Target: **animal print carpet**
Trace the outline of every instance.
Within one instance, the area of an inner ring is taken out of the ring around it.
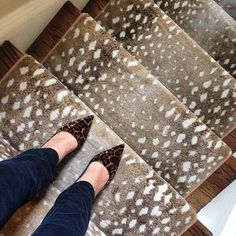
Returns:
[[[95,202],[92,214],[92,222],[106,235],[147,235],[180,235],[195,222],[196,218],[194,212],[186,201],[168,184],[140,157],[126,145],[119,169],[116,176],[112,182]],[[48,140],[58,128],[69,121],[92,114],[91,110],[42,66],[30,56],[24,56],[0,82],[0,124],[2,136],[16,151],[23,151],[32,147],[38,147]],[[56,179],[39,200],[33,200],[16,214],[1,232],[5,235],[28,235],[32,233],[55,200],[57,194],[65,189],[75,181],[95,154],[123,142],[116,134],[96,116],[88,138],[81,151],[69,157],[58,171]]]
[[[217,4],[212,0],[188,0],[184,1],[178,0],[179,1],[163,0],[155,0],[156,4],[170,17],[203,48],[207,52],[223,67],[228,71],[236,78],[236,59],[235,55],[236,41],[236,22]],[[221,1],[217,1],[220,3]]]
[[[221,67],[203,50],[175,23],[151,0],[112,0],[97,18],[97,21],[119,42],[141,63],[149,69],[156,78],[211,129],[222,138],[236,127],[236,80],[231,76]],[[229,38],[225,42],[225,48],[235,51],[236,42],[233,42],[236,35],[235,31],[231,31],[226,34]],[[213,21],[215,27],[220,30],[221,21],[217,24]],[[170,7],[180,2],[181,1],[171,1]],[[199,37],[206,35],[197,30]],[[220,45],[216,46],[223,53],[224,51]],[[236,59],[234,52],[229,58]],[[214,40],[220,38],[221,31],[218,37],[214,36]],[[212,32],[217,32],[212,26]],[[200,22],[196,18],[193,22]],[[204,38],[203,43],[208,42]],[[175,12],[182,8],[180,6]],[[226,26],[221,26],[225,30]]]
[[[150,165],[169,183],[180,193],[185,196],[189,194],[223,163],[231,154],[230,149],[209,129],[184,106],[157,80],[126,51],[116,42],[90,17],[86,14],[82,14],[74,25],[46,59],[44,65],[54,74],[70,89],[97,114]]]

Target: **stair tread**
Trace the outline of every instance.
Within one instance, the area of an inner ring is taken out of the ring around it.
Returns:
[[[13,147],[12,147],[8,140],[3,138],[2,134],[0,132],[0,161],[7,159],[10,157],[16,156],[15,155],[19,152]]]
[[[215,2],[219,4],[235,21],[236,19],[236,4],[235,0],[215,0]]]
[[[169,183],[181,194],[186,195],[192,191],[229,157],[230,149],[169,92],[162,84],[151,75],[125,50],[106,33],[91,17],[83,13],[74,25],[55,48],[44,62],[45,66],[65,84],[79,96],[81,100],[91,108],[113,128],[117,134],[121,137],[157,171]],[[184,128],[186,123],[189,128]],[[203,129],[199,132],[199,127]]]
[[[187,0],[184,4],[180,1],[160,0],[154,0],[160,7],[168,15],[205,50],[216,60],[228,71],[236,78],[236,67],[232,65],[236,63],[235,51],[236,43],[235,39],[236,35],[236,22],[218,5],[212,0]]]
[[[123,1],[113,0],[107,6],[101,14],[96,18],[106,30],[146,67],[151,71],[154,76],[197,116],[211,129],[222,138],[235,128],[236,110],[235,100],[236,83],[235,79],[231,76],[221,67],[180,28],[162,11],[150,0],[131,0]],[[128,15],[134,17],[126,17]]]
[[[180,234],[184,232],[195,220],[195,213],[178,193],[153,171],[153,169],[126,145],[120,167],[114,180],[96,201],[93,209],[92,220],[105,234],[111,235],[118,231],[123,230],[128,234],[143,235],[151,234],[153,230],[159,230],[164,235],[169,235],[173,232]],[[91,114],[91,110],[87,108],[84,104],[43,67],[39,64],[30,56],[24,56],[14,67],[0,82],[0,112],[2,132],[4,137],[8,137],[12,146],[21,151],[33,146],[40,146],[63,124],[72,119]],[[54,184],[60,192],[73,183],[76,178],[81,174],[84,168],[95,154],[103,150],[122,142],[122,140],[98,118],[95,115],[95,120],[90,132],[89,136],[80,152],[70,157],[68,162],[64,164],[63,170],[58,173]],[[135,205],[135,201],[144,201],[141,205]],[[135,228],[129,228],[129,224],[131,225],[137,223]],[[23,221],[23,228],[27,226],[28,222]],[[29,229],[33,231],[34,227],[30,225]],[[138,215],[139,211],[147,213]],[[68,172],[67,176],[64,175]]]

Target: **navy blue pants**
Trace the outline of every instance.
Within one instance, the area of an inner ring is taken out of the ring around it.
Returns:
[[[14,212],[25,203],[33,198],[45,187],[52,182],[54,173],[58,162],[58,155],[55,150],[47,148],[48,149],[31,149],[11,159],[2,161],[0,163],[0,227],[1,229]],[[94,199],[94,190],[91,184],[85,181],[81,181],[73,184],[73,185],[59,195],[53,207],[48,213],[36,231],[31,235],[36,236],[82,236],[86,233],[90,217],[91,209]]]

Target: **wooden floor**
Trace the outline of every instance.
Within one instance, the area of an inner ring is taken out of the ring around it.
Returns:
[[[35,41],[29,48],[26,52],[27,53],[34,56],[34,58],[40,62],[47,56],[50,51],[55,45],[62,37],[70,27],[80,14],[80,11],[69,2],[68,2],[64,4],[64,5],[59,11],[56,16],[58,17],[54,17],[50,23],[44,30],[41,34],[44,37],[38,37]]]
[[[31,55],[41,62],[43,61],[50,51],[66,32],[81,13],[70,3],[68,1],[30,47],[26,52]],[[189,196],[188,195],[187,200],[197,212],[201,209],[236,179],[236,159],[232,157],[227,161],[197,189]],[[0,48],[0,79],[16,62],[22,55],[10,42],[5,42]],[[183,236],[203,236],[212,235],[198,220]],[[107,0],[98,0],[96,1],[90,1],[84,10],[94,17],[98,14],[107,2]],[[235,153],[236,149],[236,129],[232,133],[227,136],[224,140],[232,149]]]
[[[0,80],[7,72],[17,61],[22,55],[22,54],[18,49],[14,48],[10,42],[6,41],[1,45],[0,50]]]
[[[189,230],[185,232],[182,236],[212,236],[213,234],[199,221],[198,221],[190,228],[189,229]]]

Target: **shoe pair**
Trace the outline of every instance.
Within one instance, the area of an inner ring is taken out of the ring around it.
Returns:
[[[93,157],[89,164],[96,161],[99,162],[104,165],[107,170],[109,174],[109,179],[107,184],[113,179],[115,175],[119,165],[124,148],[124,144],[123,144],[116,146],[108,150],[106,150]],[[76,139],[78,144],[77,149],[80,149],[85,141],[87,137],[91,127],[94,117],[95,116],[91,115],[68,123],[57,131],[57,133],[61,132],[62,131],[67,132],[74,136]]]

